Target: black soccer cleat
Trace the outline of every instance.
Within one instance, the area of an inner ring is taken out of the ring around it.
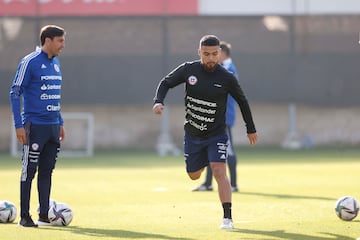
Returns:
[[[39,214],[39,217],[37,223],[38,226],[48,226],[53,225],[50,222],[49,218],[48,217],[46,213],[45,215]]]
[[[32,216],[23,216],[25,217],[21,217],[21,219],[18,224],[21,227],[38,227],[38,225],[34,223],[31,217]]]

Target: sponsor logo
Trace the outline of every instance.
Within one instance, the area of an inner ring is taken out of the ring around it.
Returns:
[[[53,95],[49,95],[44,93],[45,94],[41,94],[40,97],[41,100],[50,100],[57,99],[61,99],[61,95],[55,95],[57,94]]]
[[[223,86],[220,84],[214,84],[215,87],[221,88]]]
[[[191,120],[189,120],[185,123],[188,123],[194,127],[201,131],[206,131],[208,129],[206,124],[203,123],[199,124],[190,119]]]
[[[61,89],[61,85],[53,85],[47,84],[49,85],[44,84],[41,86],[41,90],[45,91],[46,90],[59,90]]]
[[[210,102],[199,99],[194,98],[190,96],[185,97],[190,101],[198,104],[204,105],[210,107],[215,107],[218,105],[214,102]]]
[[[198,81],[196,77],[192,75],[192,77],[191,75],[188,79],[189,84],[191,85],[195,85],[197,82]]]
[[[41,69],[46,69],[47,68],[46,65],[42,64],[41,67]]]
[[[187,111],[187,115],[188,114],[193,118],[199,120],[203,122],[214,122],[215,120],[215,118],[212,118],[199,115],[194,113],[189,109],[187,109],[186,113]]]
[[[210,114],[214,115],[216,112],[216,110],[214,109],[208,109],[196,106],[194,104],[188,103],[187,104],[187,108],[188,108],[201,113]]]
[[[46,110],[50,112],[53,111],[60,111],[61,109],[60,103],[59,105],[47,105]]]
[[[41,76],[41,79],[42,81],[47,80],[62,80],[62,76],[54,75],[50,75],[52,76]]]

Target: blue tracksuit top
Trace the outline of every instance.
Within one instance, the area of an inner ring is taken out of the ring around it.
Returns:
[[[235,123],[236,115],[236,101],[229,95],[228,95],[226,111],[226,125],[230,127],[233,127]],[[238,75],[237,70],[235,66],[232,62],[231,58],[228,58],[221,63],[222,66],[230,72],[238,79]]]
[[[30,53],[21,60],[18,66],[13,83],[10,90],[10,99],[14,120],[15,128],[21,128],[26,122],[30,122],[34,124],[46,125],[55,124],[63,125],[63,120],[61,116],[60,108],[62,77],[59,60],[55,57],[49,59],[47,54],[38,47],[34,52]],[[21,99],[23,106],[23,111],[21,114]]]

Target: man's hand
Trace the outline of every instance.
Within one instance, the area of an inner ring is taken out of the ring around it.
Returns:
[[[16,136],[19,142],[23,144],[26,144],[27,142],[26,133],[24,128],[17,128],[16,131]]]
[[[155,103],[153,107],[153,111],[156,115],[157,114],[161,115],[163,111],[164,107],[165,106],[161,103],[156,103],[156,105]]]
[[[258,138],[258,137],[257,133],[249,133],[251,134],[247,134],[247,136],[251,145],[253,145],[257,142]]]
[[[60,126],[60,137],[59,138],[61,142],[64,141],[65,137],[65,131],[63,126]]]

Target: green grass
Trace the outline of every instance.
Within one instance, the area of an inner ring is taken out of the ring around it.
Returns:
[[[233,194],[233,215],[236,228],[230,232],[218,229],[222,215],[222,211],[217,192],[191,192],[190,189],[197,186],[203,180],[191,181],[186,174],[182,156],[158,157],[154,152],[128,151],[97,152],[94,158],[59,158],[53,177],[53,185],[52,198],[60,202],[67,202],[74,210],[74,221],[68,227],[42,227],[38,229],[19,228],[16,223],[8,224],[0,224],[0,239],[19,240],[43,240],[54,239],[58,240],[119,239],[168,239],[172,240],[235,239],[252,239],[351,240],[360,237],[360,216],[350,222],[342,221],[335,216],[334,207],[337,198],[344,195],[351,195],[360,200],[360,149],[322,149],[303,151],[285,151],[278,148],[238,148],[238,181],[241,192]],[[19,181],[21,162],[2,153],[0,157],[0,174],[1,190],[0,199],[10,200],[19,206]],[[31,204],[31,214],[36,217],[37,200],[36,181],[34,181]]]

